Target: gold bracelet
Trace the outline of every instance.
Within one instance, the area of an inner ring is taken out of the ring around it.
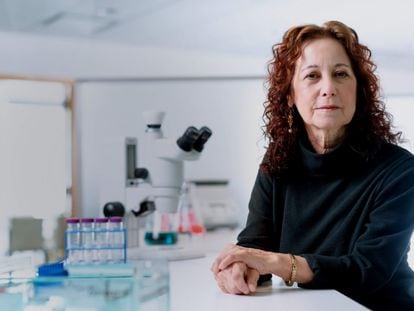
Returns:
[[[291,259],[291,270],[289,280],[285,281],[285,284],[290,287],[296,282],[297,269],[296,262],[296,258],[293,254],[289,254],[289,255]]]

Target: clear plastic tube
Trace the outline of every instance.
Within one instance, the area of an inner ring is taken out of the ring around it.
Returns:
[[[94,219],[92,218],[83,218],[79,220],[81,221],[80,222],[81,241],[82,253],[81,262],[89,263],[92,262],[93,258],[93,249],[92,251],[93,246],[94,234]]]
[[[95,233],[94,248],[93,261],[99,263],[103,263],[107,262],[109,257],[108,250],[109,243],[108,236],[108,218],[96,218],[95,221],[95,227],[94,229]]]
[[[108,239],[110,251],[109,254],[109,261],[114,262],[125,262],[125,231],[123,227],[123,221],[121,217],[110,217],[108,224]]]
[[[67,225],[65,237],[66,249],[66,261],[69,263],[78,263],[80,260],[80,241],[79,222],[79,218],[67,218],[66,221],[66,227]]]

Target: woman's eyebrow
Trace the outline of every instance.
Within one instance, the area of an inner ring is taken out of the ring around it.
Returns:
[[[320,66],[316,65],[312,65],[314,64],[310,65],[309,65],[305,67],[300,70],[302,72],[306,70],[311,69],[317,68]],[[334,68],[342,67],[346,67],[349,68],[351,67],[347,64],[343,63],[338,63],[334,65]]]

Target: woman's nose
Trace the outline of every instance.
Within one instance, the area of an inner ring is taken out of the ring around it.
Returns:
[[[334,92],[326,92],[328,93],[323,93],[322,96],[325,97],[332,97],[336,95],[336,93]]]
[[[324,97],[332,97],[336,95],[336,89],[332,79],[326,78],[323,82],[321,90],[321,95]]]

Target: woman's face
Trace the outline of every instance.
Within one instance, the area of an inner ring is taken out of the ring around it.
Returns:
[[[304,122],[307,132],[324,131],[335,133],[343,133],[346,125],[352,120],[356,107],[356,102],[357,82],[349,59],[342,45],[333,39],[327,38],[313,40],[305,44],[303,48],[303,53],[296,63],[295,72],[292,82],[293,90],[290,104],[296,105],[298,111]]]

